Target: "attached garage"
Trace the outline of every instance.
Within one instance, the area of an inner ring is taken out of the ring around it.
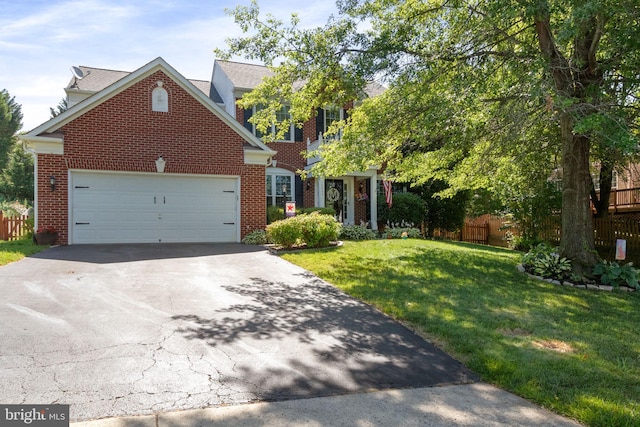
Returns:
[[[188,176],[165,174],[125,173],[103,173],[91,171],[70,171],[70,244],[121,243],[200,242],[236,242],[240,240],[239,215],[239,179],[235,177],[207,176]]]

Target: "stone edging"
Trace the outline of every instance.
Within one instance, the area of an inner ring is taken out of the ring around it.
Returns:
[[[586,289],[606,291],[610,292],[614,290],[613,286],[606,285],[586,284],[575,284],[571,282],[567,281],[561,281],[534,275],[527,272],[522,264],[517,264],[516,269],[520,272],[525,274],[529,277],[535,280],[544,281],[553,284],[561,286],[567,286],[576,288],[581,289]],[[621,291],[632,292],[636,290],[632,288],[627,286],[620,286],[619,288]]]

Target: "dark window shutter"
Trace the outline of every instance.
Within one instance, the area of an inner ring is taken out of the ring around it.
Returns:
[[[349,110],[347,109],[343,109],[343,118],[345,122],[348,118],[349,114]]]
[[[253,132],[253,127],[252,123],[249,122],[249,120],[252,116],[253,110],[251,109],[244,109],[243,112],[244,117],[243,119],[243,123],[244,127],[250,131],[252,134]]]
[[[300,208],[304,206],[304,195],[303,182],[300,176],[301,175],[296,175],[295,178],[295,196],[296,208]]]
[[[296,142],[302,142],[303,140],[303,129],[298,127],[295,127],[295,132],[294,137]]]
[[[324,133],[324,121],[325,117],[324,115],[325,113],[323,108],[319,108],[317,111],[316,122],[316,133],[315,138],[316,136],[316,139],[319,134],[320,133]]]

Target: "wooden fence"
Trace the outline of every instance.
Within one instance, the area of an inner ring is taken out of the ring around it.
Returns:
[[[26,221],[30,217],[26,216],[4,217],[2,211],[0,211],[0,240],[17,240],[25,236],[29,230],[26,226]]]
[[[601,255],[612,253],[615,247],[617,238],[626,240],[627,253],[630,258],[636,260],[640,263],[640,221],[620,215],[611,215],[606,218],[593,218],[595,245]],[[435,230],[434,237],[449,240],[461,241],[498,246],[508,247],[507,233],[519,234],[517,228],[509,227],[509,222],[503,217],[486,215],[478,218],[465,220],[462,230],[453,232]],[[561,230],[559,217],[551,216],[541,228],[541,238],[553,244],[558,244],[560,240]]]

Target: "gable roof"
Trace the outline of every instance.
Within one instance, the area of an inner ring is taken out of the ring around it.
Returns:
[[[172,67],[163,58],[159,57],[133,72],[122,75],[117,79],[117,73],[110,70],[101,70],[105,73],[97,72],[93,83],[88,78],[93,72],[85,79],[89,80],[85,87],[97,87],[101,84],[113,81],[102,89],[72,107],[20,137],[23,141],[39,144],[47,152],[51,151],[55,154],[62,154],[63,135],[59,131],[65,125],[95,107],[118,94],[157,71],[162,71],[192,96],[230,127],[244,139],[248,145],[270,156],[275,155],[276,152],[267,147],[263,142],[230,116],[204,92],[192,82],[186,79]],[[84,77],[76,83],[80,84],[85,81]],[[58,144],[59,148],[54,148],[51,144]]]
[[[84,66],[78,66],[84,76],[80,79],[72,77],[64,90],[68,92],[75,92],[94,93],[100,91],[132,73],[128,71],[113,70]],[[189,79],[190,82],[204,93],[209,96],[211,95],[211,84],[209,81]]]
[[[221,60],[216,60],[215,62],[231,82],[235,89],[249,91],[253,89],[261,83],[265,77],[273,76],[274,74],[267,66],[252,64]],[[374,81],[366,83],[365,92],[367,96],[372,97],[379,95],[385,91],[386,87],[377,82]]]

